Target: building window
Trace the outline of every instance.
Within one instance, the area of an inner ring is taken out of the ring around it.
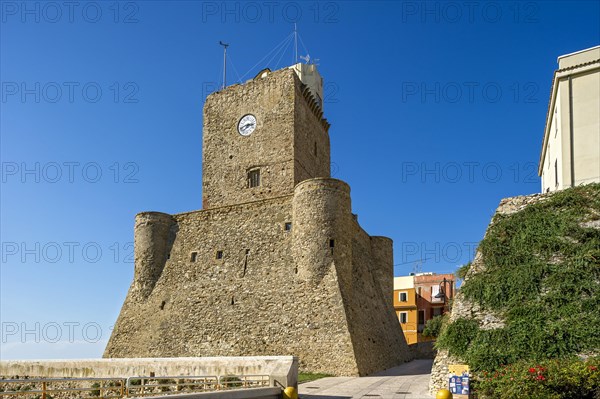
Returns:
[[[318,152],[317,146],[317,142],[315,140],[314,145],[314,155],[317,156]]]
[[[437,285],[431,287],[431,301],[434,302],[438,302],[442,301],[442,298],[436,298],[436,294],[437,296],[440,292],[440,288],[439,285]]]
[[[286,222],[284,226],[285,231],[291,231],[292,229],[292,223],[290,222]]]
[[[248,171],[248,187],[253,188],[251,187],[256,187],[260,186],[260,169],[255,169]]]
[[[216,259],[222,259],[223,257],[223,252],[222,250],[218,250],[216,253]]]
[[[401,324],[406,324],[408,321],[408,313],[406,312],[400,312],[399,315],[399,319]]]
[[[558,182],[558,171],[557,164],[557,160],[556,158],[554,166],[555,180],[555,184],[557,187],[559,183]]]
[[[442,315],[443,311],[444,310],[440,307],[436,307],[432,309],[433,313],[433,317],[439,316]]]
[[[422,287],[418,287],[417,290],[417,294],[420,296],[422,296]]]
[[[197,256],[197,252],[192,252],[191,254],[190,261],[192,262],[196,262]]]
[[[402,302],[407,302],[407,293],[405,292],[400,292],[399,295],[399,301]]]
[[[418,324],[420,325],[424,325],[425,323],[425,311],[423,310],[419,310],[418,313]]]

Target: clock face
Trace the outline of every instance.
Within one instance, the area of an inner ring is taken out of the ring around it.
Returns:
[[[247,114],[241,118],[238,124],[238,131],[240,135],[245,136],[249,136],[255,130],[257,125],[257,121],[255,116],[251,114]]]

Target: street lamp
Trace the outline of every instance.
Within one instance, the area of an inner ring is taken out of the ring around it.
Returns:
[[[453,280],[448,280],[444,277],[442,282],[440,282],[439,287],[440,288],[438,293],[434,296],[434,298],[439,299],[443,299],[443,306],[445,307],[447,295],[446,294],[446,284],[449,283],[451,284],[450,289],[450,294],[452,294],[452,288]]]

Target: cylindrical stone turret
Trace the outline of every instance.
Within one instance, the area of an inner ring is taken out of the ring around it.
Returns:
[[[350,188],[345,182],[330,178],[316,178],[302,181],[295,187],[293,201],[293,253],[300,278],[318,284],[329,271],[334,261],[339,274],[346,266],[351,268],[351,243],[349,231],[351,227],[351,213]]]
[[[373,261],[373,270],[374,276],[380,285],[384,297],[389,303],[393,303],[393,280],[394,276],[393,263],[393,242],[391,238],[380,236],[371,236],[371,250]]]
[[[136,298],[140,300],[144,300],[149,296],[162,272],[168,257],[175,238],[175,233],[176,221],[171,215],[158,212],[144,212],[136,215],[134,233],[134,277],[133,288],[136,294]]]

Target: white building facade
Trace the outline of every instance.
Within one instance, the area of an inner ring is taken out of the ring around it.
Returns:
[[[594,182],[600,182],[600,46],[591,48],[558,57],[558,69],[554,74],[541,154],[537,175],[541,176],[542,192],[549,192]]]

